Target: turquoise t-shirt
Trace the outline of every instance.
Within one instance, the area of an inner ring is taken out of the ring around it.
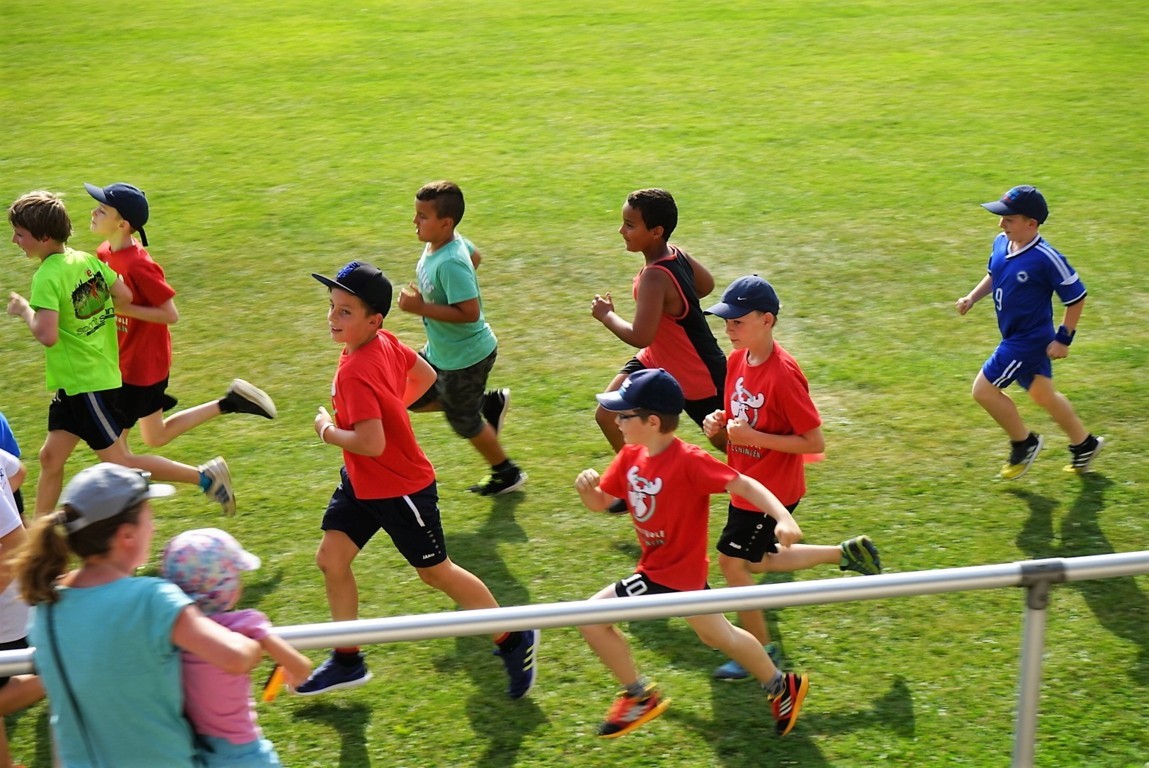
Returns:
[[[121,386],[118,345],[113,303],[110,290],[118,276],[109,266],[90,254],[65,247],[65,251],[45,258],[33,276],[29,302],[32,308],[58,312],[59,332],[57,344],[46,348],[46,384],[49,391],[62,389],[69,395],[115,389]]]
[[[152,577],[127,577],[92,588],[60,588],[60,600],[55,604],[33,606],[27,639],[35,647],[34,662],[47,692],[53,728],[63,763],[68,768],[158,768],[190,768],[195,765],[192,732],[183,712],[180,653],[170,640],[174,624],[191,599],[172,583]],[[53,611],[56,641],[66,677],[77,700],[84,725],[82,730],[63,680],[47,627],[46,611]],[[87,744],[97,753],[94,762]]]
[[[497,338],[484,318],[477,276],[470,259],[475,247],[470,241],[456,233],[455,238],[433,253],[428,243],[416,267],[418,286],[426,301],[438,304],[454,304],[478,298],[480,306],[479,317],[472,323],[454,323],[422,318],[428,340],[423,352],[434,367],[447,371],[458,370],[474,365],[491,354],[497,346]]]

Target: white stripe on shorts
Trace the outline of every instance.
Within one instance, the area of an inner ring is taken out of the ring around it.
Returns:
[[[1022,364],[1022,361],[1014,359],[1006,366],[1003,372],[993,383],[995,386],[1000,388],[1005,383],[1011,380]]]
[[[409,507],[420,527],[426,527],[417,507],[411,499],[410,496],[405,495],[402,497]]]

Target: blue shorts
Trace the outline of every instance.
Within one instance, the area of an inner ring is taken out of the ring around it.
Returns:
[[[123,429],[122,425],[125,419],[119,407],[118,390],[107,390],[70,395],[60,388],[49,406],[48,431],[65,431],[80,438],[95,452],[108,448],[118,440]]]
[[[209,768],[282,768],[282,764],[271,742],[264,738],[242,744],[234,744],[225,739],[203,735],[196,736],[199,747],[197,754],[203,765]]]
[[[415,568],[431,567],[447,561],[447,552],[438,505],[437,487],[435,481],[425,488],[409,495],[380,499],[360,499],[356,497],[345,468],[341,468],[341,483],[333,493],[321,524],[322,531],[333,530],[343,532],[361,551],[379,529],[385,530],[402,556]]]
[[[983,365],[982,372],[989,382],[1000,389],[1006,389],[1014,380],[1024,389],[1028,390],[1032,383],[1034,376],[1039,375],[1052,379],[1052,363],[1047,353],[1047,345],[1036,347],[1030,344],[1023,345],[1003,340]]]

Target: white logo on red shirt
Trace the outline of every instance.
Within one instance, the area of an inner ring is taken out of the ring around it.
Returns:
[[[629,501],[632,509],[634,519],[638,522],[645,522],[651,519],[655,513],[656,499],[662,488],[662,479],[658,478],[652,481],[639,476],[639,468],[633,466],[627,471]]]

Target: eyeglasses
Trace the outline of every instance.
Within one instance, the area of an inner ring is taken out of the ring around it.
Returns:
[[[620,421],[624,421],[635,418],[639,418],[643,415],[639,413],[617,413],[616,416]]]

